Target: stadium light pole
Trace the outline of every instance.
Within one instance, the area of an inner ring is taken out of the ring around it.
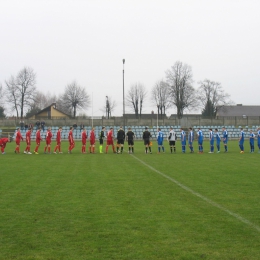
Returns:
[[[124,69],[125,59],[123,59],[123,114],[124,128],[124,132],[125,130],[125,100],[124,85]]]

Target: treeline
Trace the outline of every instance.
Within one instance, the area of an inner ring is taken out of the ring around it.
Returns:
[[[133,111],[137,118],[141,116],[147,99],[153,104],[156,109],[158,114],[165,114],[167,109],[172,108],[176,108],[178,118],[182,118],[185,109],[189,111],[200,108],[203,116],[215,117],[218,108],[216,107],[233,103],[230,99],[230,95],[225,92],[220,83],[207,79],[198,82],[198,86],[195,90],[191,66],[178,61],[165,72],[165,80],[160,80],[148,88],[151,89],[150,94],[142,83],[135,83],[131,85],[126,95],[126,105]],[[90,105],[90,97],[85,88],[80,86],[75,80],[66,86],[64,92],[58,96],[44,93],[38,90],[36,86],[36,74],[31,67],[24,67],[16,76],[12,76],[5,82],[4,86],[0,85],[0,117],[5,117],[5,104],[12,110],[10,111],[15,111],[17,118],[29,117],[33,115],[51,104],[56,102],[56,107],[61,111],[75,118],[79,110],[87,109]],[[106,105],[99,110],[105,111],[108,118],[111,116],[113,111],[116,106],[116,102],[112,100],[112,96],[106,96]]]

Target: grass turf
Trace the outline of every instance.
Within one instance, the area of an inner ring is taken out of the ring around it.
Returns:
[[[229,152],[217,154],[181,154],[179,141],[176,154],[170,154],[166,143],[166,154],[156,154],[156,145],[153,146],[153,154],[144,154],[143,143],[136,142],[134,156],[127,154],[112,154],[111,147],[108,154],[80,154],[80,143],[76,144],[73,154],[43,154],[35,155],[13,154],[14,143],[7,144],[6,155],[0,155],[1,172],[0,177],[0,259],[251,259],[259,259],[260,232],[256,229],[260,226],[260,198],[259,153],[248,154],[249,144],[246,143],[246,154],[240,154],[237,142],[229,142]],[[171,180],[175,180],[198,193],[204,198],[213,201],[236,215],[233,216],[177,185]],[[252,223],[252,226],[242,222],[237,215]],[[204,151],[209,145],[205,143]],[[167,178],[160,174],[166,174]]]

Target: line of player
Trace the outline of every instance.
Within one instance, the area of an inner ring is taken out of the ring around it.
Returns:
[[[99,134],[99,153],[103,153],[103,147],[105,137],[106,139],[106,144],[105,153],[108,153],[109,146],[111,146],[113,153],[123,153],[125,139],[128,143],[128,153],[134,153],[134,143],[135,135],[131,128],[129,128],[126,134],[121,125],[115,137],[114,135],[114,129],[111,127],[106,133],[106,128],[103,127]],[[224,126],[222,129],[222,137],[217,128],[215,129],[209,128],[209,135],[210,149],[209,153],[214,153],[214,145],[216,141],[217,154],[220,152],[220,144],[222,139],[224,146],[224,152],[228,152],[228,134],[227,130]],[[89,153],[94,154],[96,141],[95,132],[95,128],[93,127],[88,136],[86,129],[84,128],[81,134],[81,140],[82,144],[81,151],[84,155],[86,152],[87,139],[89,139]],[[186,139],[188,139],[188,145],[191,153],[194,153],[194,149],[193,145],[195,138],[194,130],[190,127],[187,135],[183,128],[180,128],[180,138],[182,149],[182,153],[186,153]],[[152,153],[151,145],[152,146],[151,138],[153,137],[146,126],[143,135],[143,139],[145,147],[145,153]],[[171,127],[167,137],[169,144],[171,153],[176,152],[176,145],[177,135],[172,127]],[[53,135],[51,131],[51,126],[47,130],[45,138],[46,144],[44,148],[44,153],[51,154],[51,144]],[[163,144],[164,138],[164,133],[158,128],[156,140],[157,140],[158,149],[158,153],[165,152],[165,149]],[[60,127],[56,134],[56,145],[53,154],[62,154],[61,147],[61,139],[62,127]],[[198,127],[196,135],[198,143],[198,153],[203,153],[203,146],[204,136],[202,130]],[[28,129],[25,139],[26,147],[23,153],[31,155],[31,137],[32,129]],[[70,126],[70,130],[68,134],[68,140],[69,144],[68,149],[68,153],[72,153],[72,151],[75,147],[75,142],[73,136],[73,132],[74,128]],[[15,153],[20,153],[20,145],[23,140],[19,127],[15,134],[15,140],[16,144]],[[39,155],[39,148],[43,140],[41,136],[41,128],[39,128],[36,133],[36,146],[34,150],[34,154]],[[240,130],[239,141],[240,153],[244,153],[244,148],[245,134],[242,127]],[[256,136],[251,129],[250,131],[249,140],[250,148],[250,152],[254,153],[254,144]],[[0,139],[0,145],[2,154],[5,154],[6,143],[11,141],[11,137]],[[260,127],[257,130],[257,136],[259,152],[260,154]],[[115,147],[114,143],[114,139],[118,140]]]

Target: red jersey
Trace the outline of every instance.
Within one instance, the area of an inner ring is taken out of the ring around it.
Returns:
[[[6,143],[10,141],[9,140],[8,138],[3,138],[1,139],[0,140],[0,146],[4,146],[5,148]]]
[[[16,135],[16,142],[21,142],[19,141],[23,140],[23,138],[19,130],[18,132],[17,130]]]
[[[60,143],[61,141],[61,132],[59,129],[57,132],[56,139],[57,143]]]
[[[73,135],[73,131],[71,130],[70,129],[68,136],[69,143],[72,143],[70,144],[74,143]]]
[[[92,129],[90,132],[90,139],[91,141],[95,141],[95,133]]]
[[[108,131],[107,135],[107,139],[108,141],[112,141],[113,139],[113,131],[111,130],[109,131]]]
[[[81,135],[82,137],[82,143],[86,143],[87,138],[87,134],[84,130]]]
[[[41,131],[39,130],[37,130],[36,135],[36,143],[38,143],[42,140],[41,135]]]
[[[50,130],[47,130],[46,137],[46,141],[51,142],[52,136],[52,134]]]
[[[26,133],[26,143],[30,145],[31,143],[31,132],[29,129]]]

